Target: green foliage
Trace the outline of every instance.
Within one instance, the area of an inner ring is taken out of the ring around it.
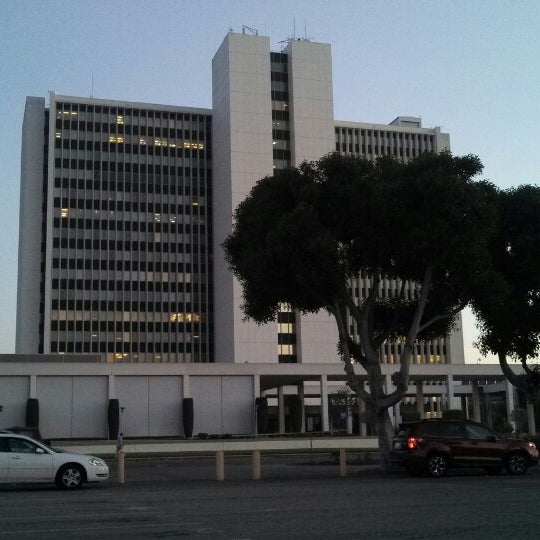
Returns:
[[[347,278],[359,275],[360,271],[385,277],[407,279],[421,284],[428,266],[433,269],[432,291],[426,310],[426,319],[446,314],[425,330],[425,337],[447,334],[455,311],[467,303],[474,279],[480,272],[495,217],[491,203],[494,197],[492,185],[471,180],[482,169],[478,158],[471,156],[457,158],[447,154],[425,154],[405,164],[389,158],[380,159],[375,164],[359,158],[331,154],[314,163],[304,163],[297,169],[283,171],[259,181],[235,212],[235,227],[224,246],[228,263],[242,285],[245,315],[261,323],[272,320],[282,301],[303,312],[330,311],[336,298],[352,297]],[[396,297],[377,297],[373,331],[380,334],[392,327],[394,335],[404,335],[417,305],[419,297]]]
[[[512,382],[529,396],[533,396],[540,391],[540,369],[536,366],[527,366],[527,361],[536,357],[540,351],[540,187],[527,185],[498,192],[499,226],[490,247],[490,268],[483,286],[479,286],[474,296],[472,304],[479,321],[480,335],[479,344],[483,353],[495,353],[504,365],[507,356],[521,361],[525,369],[524,375],[520,378],[514,378],[507,372]]]

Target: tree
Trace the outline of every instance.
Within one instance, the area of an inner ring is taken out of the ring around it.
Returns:
[[[483,353],[491,352],[497,356],[503,372],[507,379],[531,400],[540,393],[540,368],[530,362],[540,353],[540,187],[526,185],[498,192],[499,227],[491,245],[491,265],[484,281],[478,289],[472,303],[474,311],[478,318],[480,332],[479,345]],[[508,366],[509,358],[519,361],[523,369],[523,374],[517,374]]]
[[[457,314],[469,302],[476,280],[480,277],[488,251],[488,242],[494,227],[494,189],[490,184],[472,180],[483,168],[476,156],[453,157],[450,153],[421,155],[405,164],[390,158],[382,158],[374,163],[354,157],[331,154],[314,163],[305,162],[295,169],[286,170],[260,180],[236,210],[233,232],[224,243],[227,261],[243,289],[243,309],[246,316],[260,323],[272,322],[282,302],[303,313],[325,310],[335,317],[339,338],[338,348],[343,361],[348,386],[365,402],[375,420],[383,469],[388,469],[393,429],[387,408],[399,402],[407,391],[413,348],[417,340],[447,335]],[[379,351],[384,341],[401,340],[400,368],[391,376],[396,390],[387,394],[384,390]],[[370,276],[371,286],[365,296],[355,294],[355,285],[361,272]],[[354,363],[359,363],[366,372],[370,391],[363,388],[354,369]],[[381,285],[383,279],[393,280],[395,287],[383,293]],[[357,330],[351,336],[350,325]]]

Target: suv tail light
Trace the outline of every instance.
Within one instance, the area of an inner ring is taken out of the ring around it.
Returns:
[[[419,443],[423,440],[422,438],[414,437],[409,437],[407,440],[407,448],[410,449],[414,449],[418,448]]]

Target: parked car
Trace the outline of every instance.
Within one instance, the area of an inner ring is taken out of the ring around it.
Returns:
[[[393,448],[390,459],[395,463],[403,465],[412,474],[427,474],[434,477],[444,476],[448,469],[454,467],[480,467],[485,469],[488,474],[498,474],[505,468],[510,474],[517,475],[524,474],[530,466],[538,464],[539,454],[535,443],[521,439],[505,439],[483,424],[466,420],[440,420],[425,420],[403,424],[397,435],[393,440]]]
[[[109,476],[109,469],[106,463],[99,458],[88,455],[59,452],[29,437],[5,431],[0,433],[0,483],[54,483],[61,488],[72,489],[81,487],[84,482],[97,482],[106,481]]]
[[[40,432],[38,427],[31,427],[13,426],[8,428],[7,427],[7,431],[18,434],[27,436],[32,439],[42,443],[50,447],[50,441],[43,439]]]

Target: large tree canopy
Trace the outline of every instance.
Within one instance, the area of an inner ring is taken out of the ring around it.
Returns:
[[[537,365],[531,365],[530,361],[540,353],[540,187],[526,185],[499,192],[499,227],[491,245],[492,255],[490,273],[489,277],[478,290],[473,301],[473,308],[480,321],[480,336],[479,341],[482,351],[496,354],[506,377],[518,388],[523,391],[531,398],[540,393],[540,371]],[[516,375],[509,367],[508,362],[510,358],[520,361],[525,372],[521,375]]]
[[[497,224],[496,191],[491,184],[473,179],[483,168],[476,156],[455,157],[448,153],[422,155],[406,163],[383,157],[374,163],[354,157],[331,154],[314,163],[304,163],[296,169],[286,170],[260,180],[236,210],[234,230],[224,243],[228,263],[243,287],[244,314],[261,323],[271,321],[283,302],[302,312],[315,312],[323,308],[335,317],[339,334],[339,349],[345,364],[348,385],[371,407],[376,420],[382,458],[389,454],[392,431],[387,409],[401,399],[407,389],[411,353],[417,339],[447,335],[456,315],[470,300],[477,285],[485,276],[486,261],[489,256],[489,243]],[[384,392],[378,350],[385,341],[397,338],[402,341],[399,371],[392,377],[397,389],[389,394]],[[354,285],[361,272],[370,276],[369,292],[364,296],[356,294]],[[367,372],[369,393],[359,385],[352,366],[356,360]],[[383,279],[394,280],[395,286],[383,294],[380,285]],[[352,321],[360,338],[355,340],[349,329]]]

